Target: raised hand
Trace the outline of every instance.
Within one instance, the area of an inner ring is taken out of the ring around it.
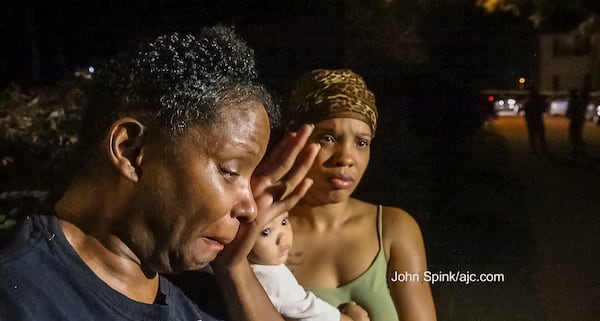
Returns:
[[[255,221],[241,224],[238,230],[235,240],[224,249],[217,259],[225,260],[223,264],[230,265],[245,261],[247,255],[251,250],[257,236],[264,225],[276,216],[291,209],[301,199],[312,184],[312,180],[305,177],[319,151],[320,145],[316,144],[307,144],[308,139],[314,127],[310,125],[304,125],[296,132],[290,132],[282,139],[271,153],[265,157],[254,173],[251,182],[253,195],[257,205],[257,216]]]

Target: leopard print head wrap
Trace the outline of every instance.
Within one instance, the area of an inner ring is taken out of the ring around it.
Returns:
[[[351,118],[363,121],[369,125],[373,138],[375,134],[378,114],[373,93],[368,89],[364,80],[358,75],[350,70],[333,70],[317,69],[306,74],[298,80],[292,91],[289,103],[288,117],[291,128],[306,123],[313,123],[334,118]]]

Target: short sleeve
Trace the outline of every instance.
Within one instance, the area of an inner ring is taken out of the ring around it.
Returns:
[[[285,265],[271,266],[257,265],[253,265],[253,269],[257,277],[267,293],[273,304],[280,313],[288,318],[305,321],[338,321],[340,318],[340,313],[338,309],[318,298],[314,293],[307,291],[299,284],[293,275]]]

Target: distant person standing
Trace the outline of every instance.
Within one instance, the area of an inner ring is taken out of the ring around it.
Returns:
[[[571,90],[570,98],[566,115],[569,119],[569,140],[571,144],[571,155],[574,157],[579,157],[585,155],[583,136],[583,131],[585,120],[585,113],[589,98],[587,91],[578,92],[577,90]]]
[[[543,120],[543,115],[548,109],[548,103],[545,97],[539,94],[538,88],[531,88],[529,94],[524,103],[525,118],[528,131],[531,149],[534,154],[538,154],[538,149],[543,153],[548,153],[545,135],[545,128]]]

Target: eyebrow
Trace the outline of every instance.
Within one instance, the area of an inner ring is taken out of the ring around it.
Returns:
[[[247,143],[245,141],[235,140],[231,139],[233,140],[229,140],[229,143],[234,146],[238,146],[243,150],[249,154],[256,155],[258,155],[258,149],[260,148],[253,148]],[[254,139],[249,140],[257,146],[259,145],[258,140]]]
[[[314,133],[320,134],[321,133],[335,133],[336,131],[336,129],[332,127],[327,127],[323,128],[318,128],[314,130]],[[371,134],[363,132],[360,132],[353,135],[356,137],[362,138],[366,138],[370,139],[371,138]]]

